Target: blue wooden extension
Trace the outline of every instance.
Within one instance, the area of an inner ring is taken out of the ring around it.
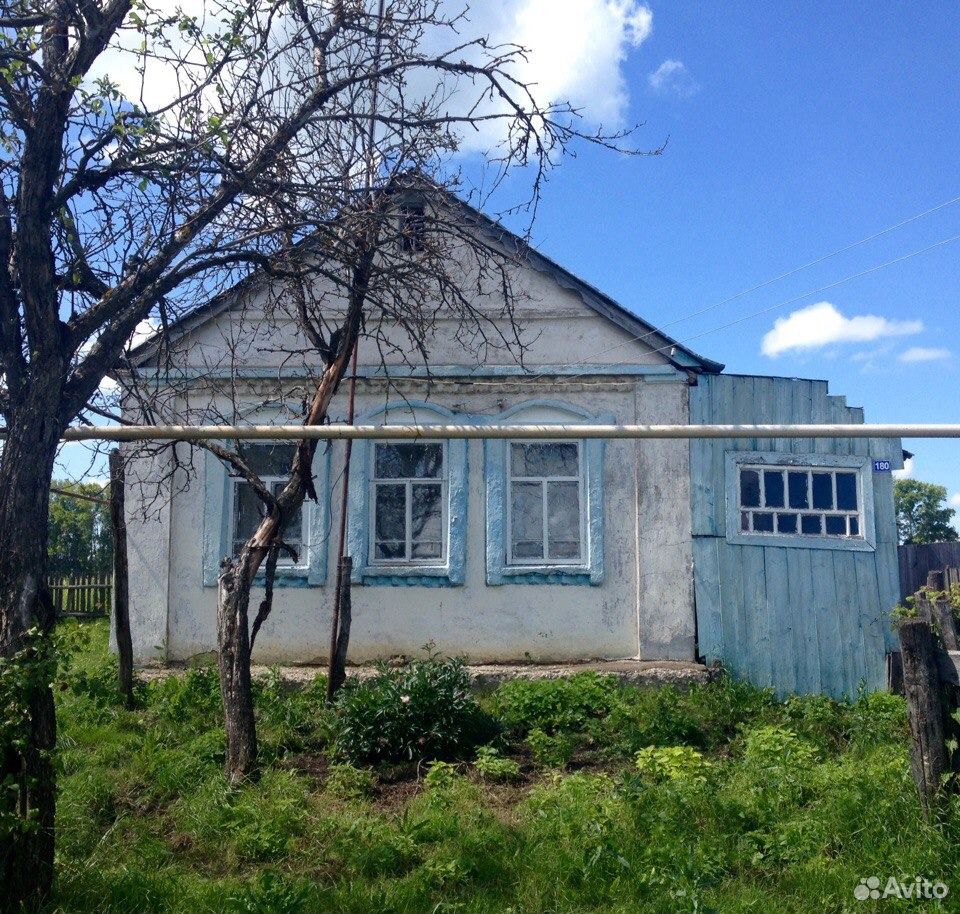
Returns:
[[[884,688],[884,653],[894,645],[888,613],[899,600],[896,528],[891,474],[871,472],[873,459],[889,460],[894,468],[902,467],[901,442],[890,439],[691,440],[692,518],[699,650],[708,663],[718,659],[734,674],[783,694],[824,692],[836,697],[854,696],[862,683],[870,690]],[[770,537],[770,545],[739,544],[729,526],[728,499],[737,497],[727,483],[729,454],[742,451],[811,456],[811,463],[828,464],[833,456],[870,459],[863,478],[873,491],[873,548],[850,549],[834,540],[832,548],[784,546],[782,538]],[[829,395],[824,381],[728,375],[701,375],[690,391],[691,423],[863,423],[863,409],[848,406],[842,397]]]

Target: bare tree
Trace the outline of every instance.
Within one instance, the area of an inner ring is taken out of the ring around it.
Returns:
[[[463,311],[470,326],[462,287],[446,271],[429,269],[430,249],[417,258],[385,256],[389,234],[421,230],[409,220],[393,220],[400,176],[414,171],[430,175],[437,186],[450,186],[449,160],[463,131],[499,124],[502,140],[490,156],[493,186],[515,165],[525,168],[535,203],[543,172],[566,144],[579,137],[614,146],[618,137],[583,134],[569,105],[543,105],[511,72],[523,49],[463,37],[464,19],[446,15],[440,0],[391,0],[383,5],[356,0],[204,0],[172,14],[135,0],[6,0],[0,14],[0,363],[5,440],[0,465],[0,653],[4,658],[25,657],[31,630],[48,631],[52,621],[45,593],[46,514],[56,445],[65,428],[82,416],[106,374],[122,366],[131,335],[150,316],[161,326],[256,271],[306,287],[321,276],[341,292],[341,308],[300,309],[300,327],[326,362],[303,416],[307,424],[322,422],[374,299],[379,320],[405,320],[416,344],[439,301]],[[4,910],[42,895],[51,882],[53,860],[54,792],[50,754],[55,742],[54,709],[48,686],[30,688],[25,740],[3,747],[1,779],[12,777],[19,787],[0,813],[20,818],[0,861]],[[223,575],[222,640],[236,645],[236,657],[221,662],[225,690],[245,689],[246,619],[250,584],[259,566],[278,554],[283,517],[312,492],[307,462],[314,445],[301,446],[288,486],[276,497],[263,498],[269,509],[257,533]],[[140,90],[132,92],[103,76],[114,66],[139,74]],[[246,770],[256,743],[239,736],[232,770]],[[240,732],[253,728],[242,712],[235,723]],[[401,239],[397,249],[410,255],[411,244]]]

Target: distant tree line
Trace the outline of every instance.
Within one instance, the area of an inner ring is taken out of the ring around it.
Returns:
[[[96,483],[79,483],[55,480],[52,488],[65,492],[73,492],[90,497],[104,499],[103,503],[56,493],[51,494],[49,513],[48,573],[53,578],[109,574],[112,566],[112,530],[109,505],[109,486]]]
[[[947,505],[947,490],[944,486],[913,479],[898,479],[894,485],[894,495],[900,544],[921,544],[958,541],[958,532],[952,522],[957,511]]]

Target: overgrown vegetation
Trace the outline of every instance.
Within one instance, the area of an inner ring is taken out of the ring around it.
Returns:
[[[412,761],[347,764],[344,759],[344,719],[417,694],[416,683],[440,683],[465,703],[458,666],[433,660],[411,670],[393,670],[348,691],[335,711],[325,709],[323,681],[294,690],[275,675],[257,681],[256,703],[265,751],[261,782],[230,789],[224,780],[222,724],[216,674],[206,667],[139,686],[137,711],[123,711],[103,625],[60,627],[62,660],[57,691],[61,714],[58,884],[53,908],[62,911],[411,911],[802,911],[959,910],[960,808],[955,798],[938,827],[923,823],[908,767],[903,701],[884,693],[841,704],[819,696],[778,701],[766,692],[727,679],[682,691],[634,689],[590,673],[559,681],[510,683],[479,699],[479,707],[502,727],[474,752],[441,739],[443,761],[422,748]],[[955,893],[944,899],[856,901],[852,891],[868,876],[943,879]],[[406,758],[410,739],[389,738],[387,758]],[[538,742],[569,747],[568,759],[533,749]],[[421,736],[431,711],[420,703],[415,718]]]
[[[472,754],[477,746],[490,740],[498,730],[494,720],[480,708],[470,689],[469,675],[462,662],[430,656],[416,659],[398,668],[383,666],[370,679],[349,681],[337,696],[334,748],[336,752],[355,764],[408,761],[461,759]]]

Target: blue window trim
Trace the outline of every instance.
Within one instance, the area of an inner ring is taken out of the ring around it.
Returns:
[[[327,562],[330,522],[329,480],[330,470],[330,448],[321,441],[315,453],[313,467],[320,502],[305,501],[304,506],[307,516],[306,562],[295,566],[278,565],[275,577],[275,587],[305,587],[322,586],[327,580]],[[204,515],[202,545],[202,578],[204,587],[216,587],[221,559],[232,552],[231,522],[231,486],[233,481],[222,461],[208,451],[204,453]],[[256,578],[256,585],[265,582],[262,570]]]
[[[580,565],[511,566],[507,562],[506,524],[507,510],[507,440],[488,439],[484,441],[486,508],[486,577],[488,585],[530,584],[600,585],[603,580],[604,567],[603,554],[603,459],[605,443],[602,439],[590,439],[583,442],[587,520],[587,563]],[[613,422],[612,414],[594,415],[567,402],[545,399],[524,401],[486,421],[495,424],[517,417],[523,422],[523,413],[549,410],[558,411],[572,422]]]
[[[728,451],[725,455],[726,535],[727,543],[742,545],[869,552],[876,551],[876,538],[872,468],[873,458],[869,456],[855,456],[824,454],[789,454],[785,453]],[[847,468],[857,470],[860,478],[864,535],[862,539],[848,539],[810,536],[742,533],[739,525],[737,491],[739,467],[743,464],[794,466],[801,468]]]
[[[348,505],[348,553],[353,559],[352,583],[373,586],[415,586],[438,587],[464,585],[465,574],[468,495],[468,457],[467,440],[447,440],[447,546],[445,562],[437,565],[383,566],[370,563],[369,554],[370,528],[369,487],[372,441],[356,440],[352,448]],[[428,412],[441,420],[436,424],[446,424],[452,420],[463,421],[465,417],[436,404],[415,400],[406,399],[377,409],[357,419],[357,424],[369,424],[380,416],[385,425],[392,421],[423,421],[417,417],[417,412]]]

